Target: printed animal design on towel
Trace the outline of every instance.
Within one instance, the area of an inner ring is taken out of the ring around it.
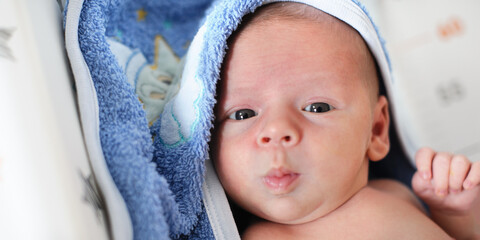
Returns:
[[[155,37],[155,46],[154,63],[148,67],[144,67],[140,72],[136,81],[136,92],[141,100],[144,104],[144,108],[147,113],[147,118],[150,125],[155,121],[163,110],[166,101],[170,99],[178,90],[178,80],[181,76],[183,65],[183,61],[177,57],[171,48],[161,35]]]
[[[183,67],[183,61],[174,53],[172,49],[162,36],[157,35],[154,40],[155,44],[154,53],[154,60],[152,64],[148,63],[143,53],[137,49],[132,49],[117,41],[118,38],[109,38],[110,48],[116,57],[118,62],[126,74],[128,82],[133,86],[146,112],[148,123],[152,125],[163,110],[165,104],[171,97],[175,95],[179,88],[179,79],[181,75]]]
[[[157,121],[160,126],[158,138],[162,145],[169,147],[176,147],[192,140],[192,135],[195,131],[200,120],[209,117],[205,113],[210,106],[204,103],[210,101],[205,99],[206,90],[203,86],[204,79],[200,77],[196,70],[201,63],[202,47],[200,45],[190,46],[188,54],[189,61],[184,66],[182,72],[183,76],[178,76],[182,86],[171,100],[167,102],[161,115],[159,120]],[[197,36],[203,37],[205,29],[201,28]],[[203,128],[206,126],[199,126]]]
[[[145,8],[141,8],[136,11],[137,15],[137,22],[144,21],[145,21],[146,17],[148,13],[148,12],[143,9]]]

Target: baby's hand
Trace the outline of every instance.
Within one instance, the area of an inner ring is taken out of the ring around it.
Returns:
[[[429,148],[421,148],[416,155],[416,161],[417,171],[412,180],[412,187],[415,193],[433,210],[439,211],[450,214],[460,214],[467,213],[471,210],[476,199],[480,194],[480,162],[471,163],[465,156],[452,154],[443,152],[435,152]]]

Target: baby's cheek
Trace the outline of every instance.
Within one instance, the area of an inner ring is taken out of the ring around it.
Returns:
[[[234,138],[243,135],[247,132],[248,132],[252,125],[253,121],[249,120],[240,120],[238,121],[228,120],[224,122],[219,130],[221,135],[228,138]]]
[[[247,177],[243,176],[243,172],[237,165],[233,165],[227,166],[223,166],[220,170],[219,176],[223,187],[228,195],[236,202],[240,204],[244,202],[248,195],[249,187],[248,189],[247,182],[248,182]]]
[[[241,160],[246,156],[242,156],[244,151],[241,151],[240,147],[232,142],[232,144],[223,141],[223,144],[219,144],[220,149],[219,150],[218,158],[216,161],[217,165],[217,172],[222,179],[222,184],[226,184],[236,186],[242,183],[241,180],[245,172],[245,161]]]
[[[372,127],[373,123],[371,122],[371,118],[367,117],[368,115],[363,118],[351,119],[350,123],[344,125],[342,135],[345,136],[339,139],[344,146],[352,146],[350,150],[359,150],[355,148],[366,149],[366,147],[369,143],[371,136]]]

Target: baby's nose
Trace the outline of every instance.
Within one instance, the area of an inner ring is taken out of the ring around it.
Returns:
[[[298,127],[295,123],[290,120],[275,120],[277,121],[272,121],[266,124],[259,134],[257,140],[257,144],[264,147],[273,146],[291,147],[296,145],[300,139],[300,131]]]

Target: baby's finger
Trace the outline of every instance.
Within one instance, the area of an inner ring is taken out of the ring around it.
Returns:
[[[453,193],[457,193],[461,191],[462,189],[463,184],[470,168],[471,163],[470,162],[465,156],[461,155],[454,155],[451,161],[449,176],[449,191]]]
[[[422,178],[425,180],[427,180],[431,179],[432,175],[432,162],[435,155],[435,153],[432,149],[428,148],[420,148],[422,149],[418,150],[415,157],[417,170]]]
[[[468,190],[480,184],[480,162],[476,162],[471,164],[471,167],[467,177],[463,184],[463,187]]]
[[[438,196],[443,197],[447,195],[448,193],[449,176],[450,164],[452,156],[451,154],[443,152],[439,153],[437,153],[434,158],[432,165],[433,175],[433,182],[435,190],[435,192]]]

